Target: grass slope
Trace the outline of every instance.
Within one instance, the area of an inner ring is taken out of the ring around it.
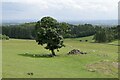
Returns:
[[[117,78],[118,76],[118,65],[117,61],[118,56],[117,52],[118,52],[117,47],[119,46],[107,44],[91,43],[92,37],[86,37],[88,38],[69,39],[65,39],[65,43],[66,47],[59,50],[61,51],[56,54],[60,56],[49,58],[42,57],[36,58],[37,57],[22,56],[18,54],[26,54],[24,53],[33,54],[49,54],[50,52],[42,47],[42,46],[37,45],[37,44],[35,41],[31,40],[20,40],[14,39],[3,41],[3,73],[2,73],[4,78],[46,78],[108,78],[106,77]],[[89,54],[83,55],[66,55],[71,49],[78,49],[82,51],[86,52]],[[86,40],[84,39],[89,39],[88,42],[82,42],[78,41],[81,39]],[[33,75],[29,75],[26,73],[33,73]]]
[[[0,80],[2,77],[2,40],[0,40]]]

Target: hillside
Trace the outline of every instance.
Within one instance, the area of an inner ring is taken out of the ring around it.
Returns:
[[[118,46],[113,45],[109,45],[109,43],[104,44],[100,43],[92,43],[89,40],[92,40],[92,36],[90,37],[82,38],[70,39],[66,39],[64,40],[66,47],[61,49],[60,48],[60,52],[56,52],[58,56],[54,57],[51,58],[42,56],[38,57],[34,56],[36,54],[37,55],[49,54],[50,52],[42,47],[43,46],[38,46],[36,42],[33,40],[12,39],[3,41],[3,78],[46,78],[109,78],[117,78],[118,76]],[[87,54],[82,55],[67,55],[68,52],[73,49],[79,49],[80,51],[87,52]],[[81,42],[78,40],[84,40],[89,39],[88,41],[89,42]],[[28,75],[28,73],[33,73],[33,75]],[[29,55],[33,55],[33,56],[29,56]],[[114,43],[115,42],[111,43],[114,44]],[[115,43],[116,45],[116,40]]]

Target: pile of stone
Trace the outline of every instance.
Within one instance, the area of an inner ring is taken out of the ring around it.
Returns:
[[[83,52],[77,49],[75,49],[71,50],[68,54],[68,55],[73,54],[88,54],[85,52]]]

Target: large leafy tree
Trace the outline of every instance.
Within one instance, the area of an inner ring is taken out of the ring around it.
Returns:
[[[59,23],[54,18],[50,17],[43,17],[41,20],[36,23],[35,32],[36,30],[36,42],[38,42],[38,45],[44,45],[45,49],[49,49],[52,53],[53,56],[55,56],[55,53],[54,51],[56,48],[58,52],[59,50],[58,49],[63,47],[64,46],[63,42],[63,38],[62,35],[60,35],[61,30],[60,27]]]

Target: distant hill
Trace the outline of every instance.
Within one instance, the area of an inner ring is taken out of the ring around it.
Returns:
[[[2,25],[17,25],[25,23],[36,22],[38,20],[25,19],[27,20],[2,20]]]
[[[86,23],[94,25],[104,25],[108,26],[111,25],[109,26],[114,25],[118,25],[118,20],[83,20],[85,21],[81,20],[79,21],[59,21],[62,22],[66,22],[72,24],[86,24]],[[27,20],[4,20],[2,21],[2,25],[15,25],[23,23],[36,22],[38,21],[34,19],[35,20],[31,20],[29,19]]]
[[[118,24],[118,20],[90,20],[92,21],[88,20],[84,20],[86,21],[68,21],[68,23],[75,24],[86,24],[86,23],[94,25],[117,25]]]

